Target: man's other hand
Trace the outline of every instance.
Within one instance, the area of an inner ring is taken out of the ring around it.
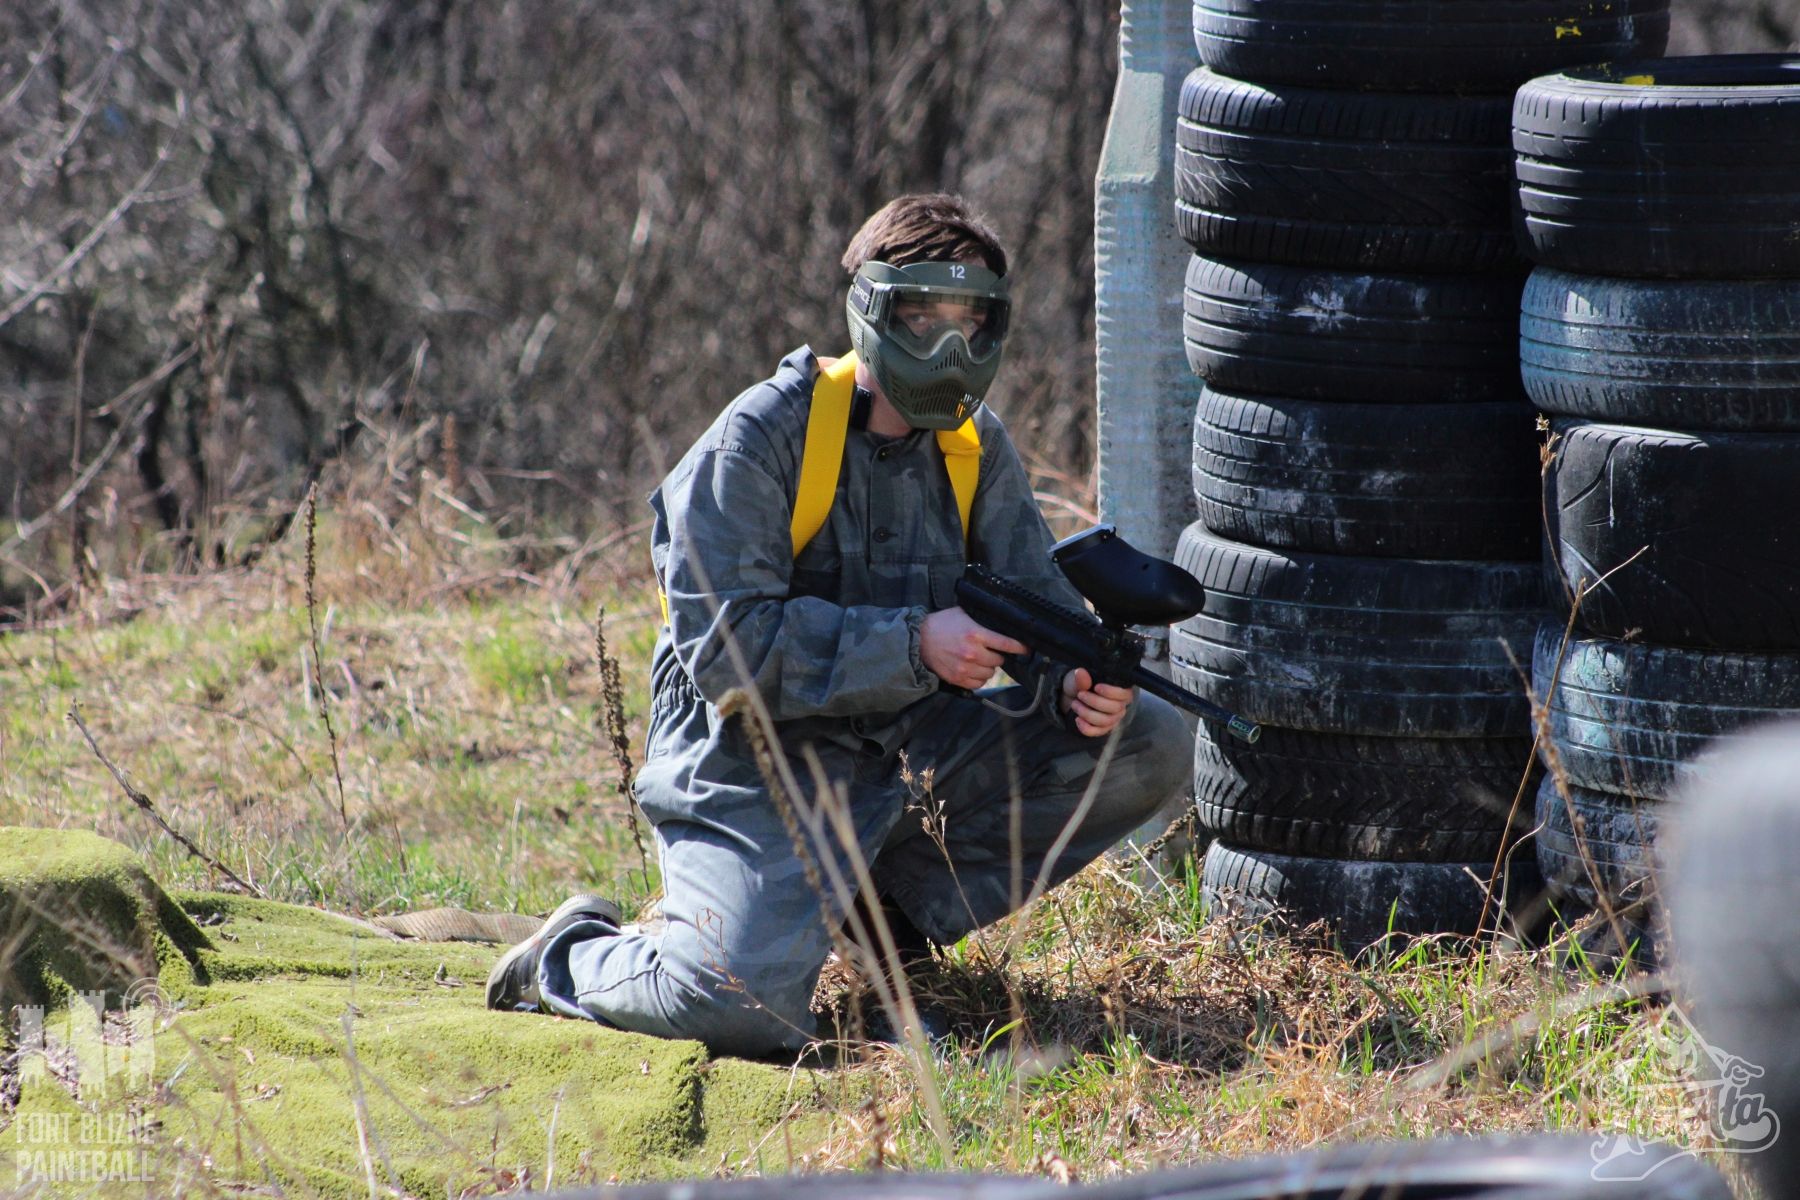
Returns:
[[[920,653],[926,667],[948,684],[969,689],[979,688],[988,682],[1002,663],[1004,654],[1024,655],[1029,651],[1022,643],[988,629],[979,624],[960,607],[952,607],[928,614],[920,627]]]
[[[1089,672],[1082,668],[1074,668],[1064,676],[1061,701],[1063,713],[1074,715],[1077,729],[1088,737],[1105,736],[1124,717],[1135,697],[1135,689],[1102,683],[1094,683]]]

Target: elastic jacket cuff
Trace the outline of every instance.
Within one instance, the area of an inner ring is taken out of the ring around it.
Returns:
[[[922,606],[913,606],[905,609],[905,619],[909,635],[908,648],[910,664],[916,684],[931,691],[937,690],[939,677],[925,665],[922,655],[922,624],[927,615],[927,609]]]

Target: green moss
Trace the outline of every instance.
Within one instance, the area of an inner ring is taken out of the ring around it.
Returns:
[[[62,895],[64,910],[102,903],[108,927],[146,928],[163,998],[174,1007],[153,1038],[156,1132],[127,1144],[151,1155],[158,1194],[188,1179],[220,1185],[275,1185],[293,1194],[366,1196],[370,1168],[383,1186],[392,1178],[408,1194],[453,1195],[543,1180],[553,1163],[558,1185],[691,1173],[731,1160],[811,1148],[822,1125],[792,1116],[793,1097],[809,1098],[815,1090],[776,1066],[714,1059],[697,1043],[660,1040],[551,1017],[486,1011],[481,992],[494,947],[396,941],[370,926],[314,909],[215,893],[161,893],[126,849],[89,834],[0,828],[0,894]],[[24,1088],[12,1121],[21,1133],[55,1129],[54,1113],[86,1114],[89,1127],[130,1105],[119,1095],[74,1098],[53,1079]],[[98,1148],[72,1125],[68,1147],[89,1153]],[[784,1120],[794,1121],[786,1133],[768,1136]],[[60,977],[76,974],[58,959]]]
[[[167,963],[192,959],[208,944],[204,935],[155,883],[129,849],[92,833],[0,827],[0,930],[5,930],[8,953],[0,959],[0,1008],[45,1004],[76,992],[104,992],[115,1005],[138,982],[156,978]]]

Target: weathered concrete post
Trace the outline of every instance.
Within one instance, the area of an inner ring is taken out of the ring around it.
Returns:
[[[1096,270],[1099,503],[1102,518],[1115,524],[1134,545],[1164,557],[1171,555],[1181,529],[1197,516],[1190,479],[1191,428],[1200,385],[1187,366],[1181,335],[1183,279],[1190,251],[1175,231],[1173,165],[1177,104],[1182,80],[1196,65],[1189,0],[1121,0],[1120,70],[1096,180]]]
[[[1200,386],[1187,365],[1182,339],[1183,285],[1190,250],[1175,231],[1173,166],[1176,116],[1181,83],[1198,62],[1192,36],[1190,0],[1121,0],[1119,73],[1096,179],[1096,305],[1099,513],[1137,547],[1163,557],[1172,556],[1180,531],[1197,516],[1190,476],[1192,423]],[[1192,800],[1176,799],[1133,837],[1139,844],[1157,835]],[[1167,631],[1152,644],[1145,665],[1167,676]]]

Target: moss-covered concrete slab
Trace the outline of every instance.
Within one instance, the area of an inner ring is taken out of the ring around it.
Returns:
[[[122,996],[134,982],[157,976],[163,965],[192,959],[208,942],[190,918],[174,905],[127,847],[85,831],[0,827],[0,1007],[64,1003],[77,993],[105,991]]]
[[[0,828],[0,925],[24,951],[5,955],[12,1049],[0,1088],[6,1186],[61,1176],[60,1192],[104,1194],[121,1182],[152,1195],[260,1188],[289,1195],[368,1196],[371,1185],[412,1195],[482,1194],[511,1187],[711,1172],[723,1162],[776,1171],[817,1138],[811,1082],[775,1066],[712,1058],[698,1043],[664,1041],[544,1016],[490,1013],[483,1005],[482,984],[496,951],[484,945],[415,943],[322,911],[214,893],[161,892],[124,848],[88,834]],[[87,921],[123,952],[115,958],[66,930]],[[124,1010],[102,1019],[89,1005]]]

